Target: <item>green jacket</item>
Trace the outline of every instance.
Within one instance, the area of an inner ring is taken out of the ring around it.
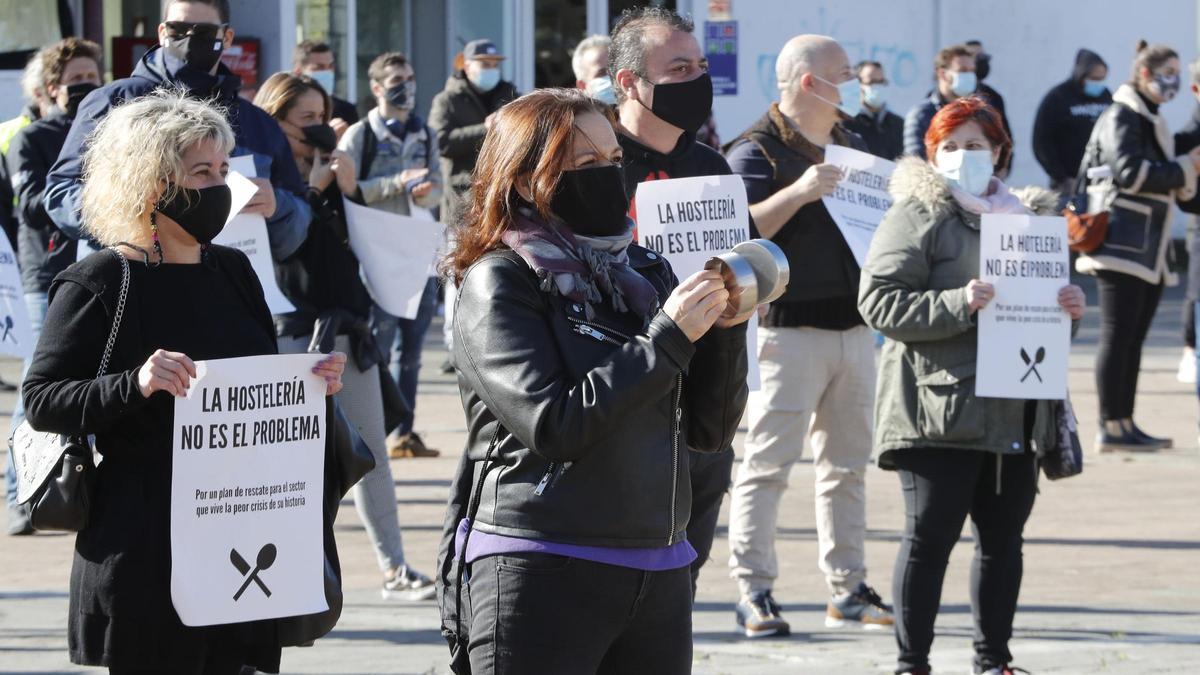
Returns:
[[[979,275],[979,215],[964,210],[954,200],[944,179],[921,159],[909,158],[900,161],[888,187],[895,201],[874,236],[861,277],[858,307],[867,324],[886,336],[879,366],[875,415],[875,447],[881,468],[892,469],[891,452],[916,447],[960,448],[1003,454],[1025,453],[1026,401],[975,397],[975,383],[977,330],[964,287]],[[1013,192],[1036,215],[1055,214],[1057,195],[1037,187]],[[1048,447],[1053,434],[1048,402],[1035,402],[1031,439],[1039,447]]]

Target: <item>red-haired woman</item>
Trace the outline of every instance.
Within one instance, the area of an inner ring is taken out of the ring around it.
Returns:
[[[448,266],[459,287],[454,326],[455,358],[470,437],[454,486],[440,554],[439,579],[443,587],[443,627],[460,659],[464,646],[474,673],[588,673],[604,672],[688,673],[691,666],[691,563],[696,554],[684,537],[690,508],[687,447],[716,453],[731,441],[747,400],[745,327],[717,323],[729,297],[718,273],[700,272],[678,284],[664,258],[633,244],[618,146],[607,107],[577,90],[550,89],[533,92],[503,107],[485,139],[475,173],[471,201]]]
[[[899,472],[905,502],[906,530],[892,577],[900,673],[926,673],[946,565],[968,514],[971,518],[977,548],[971,574],[971,598],[976,630],[974,673],[1010,674],[1008,647],[1022,573],[1022,530],[1032,508],[1036,489],[1036,466],[1031,443],[1048,446],[1054,425],[1048,402],[975,397],[976,313],[993,299],[994,287],[976,278],[980,268],[980,219],[985,213],[1054,214],[1058,195],[1038,188],[1012,192],[994,174],[1012,148],[996,111],[979,98],[969,97],[947,104],[935,116],[925,138],[929,163],[913,157],[901,160],[889,186],[895,202],[878,229],[863,270],[858,307],[868,324],[887,336],[879,366],[875,429],[879,466]],[[1077,286],[1067,285],[1058,294],[1058,303],[1074,321],[1084,313],[1084,295]]]

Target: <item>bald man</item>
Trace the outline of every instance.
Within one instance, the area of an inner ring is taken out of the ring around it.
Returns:
[[[829,37],[803,34],[788,41],[777,59],[776,70],[780,100],[729,146],[727,158],[734,172],[744,177],[756,234],[771,239],[785,251],[794,275],[784,295],[769,307],[758,334],[762,389],[750,395],[745,455],[733,486],[729,532],[731,575],[739,584],[738,624],[749,638],[785,634],[790,630],[771,594],[778,572],[774,547],[779,505],[792,466],[801,456],[805,435],[811,439],[816,486],[816,524],[820,566],[831,593],[825,621],[828,627],[851,625],[878,628],[892,625],[891,611],[865,581],[865,474],[871,451],[875,373],[873,336],[855,307],[861,269],[820,198],[834,190],[842,175],[837,167],[824,163],[824,147],[832,143],[867,151],[862,139],[843,130],[838,123],[857,113],[860,87],[843,48]]]

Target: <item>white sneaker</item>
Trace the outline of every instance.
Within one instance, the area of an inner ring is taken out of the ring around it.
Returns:
[[[1196,353],[1194,349],[1189,347],[1185,347],[1177,372],[1177,381],[1186,384],[1197,384],[1197,374]]]
[[[381,593],[383,599],[396,599],[410,601],[423,601],[433,599],[436,595],[436,586],[433,580],[406,565],[398,569],[393,577],[384,581]]]

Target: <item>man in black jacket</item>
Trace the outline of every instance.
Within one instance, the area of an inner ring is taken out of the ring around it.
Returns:
[[[441,219],[444,223],[455,224],[460,214],[482,143],[490,125],[492,115],[504,105],[519,96],[515,86],[501,77],[500,64],[505,58],[490,40],[480,39],[468,43],[463,50],[464,66],[447,80],[444,90],[433,98],[428,123],[437,134],[438,146],[442,158],[443,188]]]
[[[76,242],[58,230],[41,204],[47,176],[65,141],[79,102],[101,84],[100,65],[103,50],[96,43],[71,37],[44,49],[35,57],[41,59],[42,87],[53,104],[48,113],[22,129],[12,140],[5,158],[15,197],[15,215],[18,223],[17,250],[25,302],[29,315],[32,339],[37,341],[48,306],[48,292],[51,280],[76,260]],[[15,491],[9,491],[9,534],[28,534],[33,530],[24,509],[15,504]],[[25,418],[22,398],[18,396],[11,420],[10,436]],[[23,369],[30,367],[27,359]]]
[[[903,141],[904,119],[887,109],[887,93],[890,86],[880,62],[867,60],[857,64],[854,68],[861,86],[862,111],[853,118],[845,122],[846,128],[860,136],[865,143],[870,153],[887,160],[894,161],[903,154]]]
[[[615,26],[611,35],[608,70],[617,92],[621,128],[618,139],[624,154],[624,178],[631,205],[630,215],[636,220],[636,193],[639,182],[688,177],[732,174],[728,164],[717,151],[696,141],[695,133],[708,117],[713,99],[707,60],[693,33],[693,23],[670,10],[645,7],[626,11]],[[697,553],[692,569],[693,594],[699,572],[710,553],[722,500],[729,486],[734,455],[732,445],[717,453],[687,452],[691,477],[692,507],[686,536]]]
[[[745,179],[751,215],[760,236],[770,238],[784,250],[794,275],[783,296],[771,304],[759,332],[759,359],[763,387],[749,396],[745,456],[735,479],[731,501],[729,535],[731,571],[741,593],[736,617],[747,638],[786,634],[790,629],[771,593],[778,573],[774,547],[779,507],[792,465],[801,457],[806,434],[811,440],[816,487],[816,525],[820,566],[830,591],[825,621],[830,628],[851,624],[879,628],[892,625],[891,610],[865,582],[865,476],[872,449],[873,404],[875,385],[874,338],[857,309],[860,266],[820,198],[833,192],[843,175],[838,167],[825,163],[825,146],[835,144],[866,150],[860,139],[837,126],[848,106],[846,82],[855,82],[845,50],[829,37],[802,34],[785,44],[775,64],[781,100],[728,147],[727,156],[734,171]]]
[[[334,95],[336,80],[336,62],[332,47],[327,43],[304,40],[295,47],[293,58],[293,74],[310,76],[322,87],[331,98],[332,108],[332,117],[329,123],[334,129],[339,139],[351,125],[359,121],[360,116],[354,104]]]
[[[1104,81],[1108,73],[1107,65],[1099,55],[1087,49],[1080,49],[1077,53],[1071,77],[1050,89],[1038,107],[1033,130],[1033,145],[1036,158],[1049,177],[1051,188],[1063,195],[1070,195],[1074,189],[1084,151],[1098,117],[1112,102],[1112,96]]]
[[[228,0],[169,0],[164,3],[163,21],[158,28],[159,45],[144,54],[130,77],[114,81],[89,95],[80,105],[64,147],[47,180],[44,202],[47,213],[68,236],[79,238],[81,230],[80,209],[83,180],[83,156],[88,144],[88,136],[112,107],[162,88],[182,88],[198,99],[210,100],[224,109],[237,142],[231,156],[252,156],[259,176],[251,179],[259,188],[241,213],[262,215],[266,219],[269,243],[273,258],[281,260],[293,255],[304,241],[313,215],[304,195],[306,191],[287,140],[278,123],[257,106],[239,95],[242,79],[220,62],[220,56],[233,42],[234,36]]]

